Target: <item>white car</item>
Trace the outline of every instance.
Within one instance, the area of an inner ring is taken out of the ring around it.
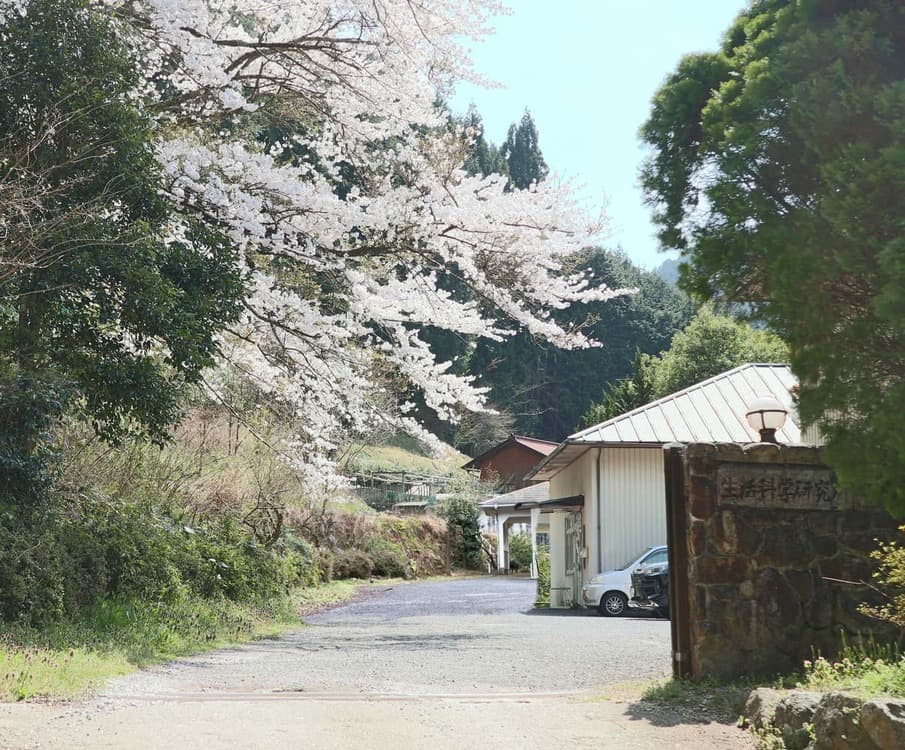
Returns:
[[[625,613],[630,601],[631,581],[631,573],[643,566],[662,564],[668,562],[667,546],[656,546],[647,549],[627,563],[624,567],[604,572],[591,578],[582,588],[582,598],[585,605],[596,606],[603,616],[619,616]]]

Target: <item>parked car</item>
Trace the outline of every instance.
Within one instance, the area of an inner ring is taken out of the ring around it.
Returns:
[[[606,571],[591,578],[582,588],[582,598],[585,605],[596,606],[603,616],[619,616],[625,613],[631,598],[631,588],[632,572],[644,566],[665,564],[668,559],[667,546],[654,546],[646,549],[621,568]]]
[[[669,618],[669,567],[668,561],[662,564],[644,566],[632,572],[632,590],[633,596],[630,602],[631,606],[655,611],[661,617]]]

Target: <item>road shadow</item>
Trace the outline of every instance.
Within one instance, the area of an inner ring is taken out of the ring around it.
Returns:
[[[713,685],[696,685],[692,683],[678,688],[673,680],[659,688],[654,688],[651,695],[640,698],[628,704],[625,713],[631,720],[647,722],[655,726],[670,727],[681,725],[695,725],[718,724],[735,727],[743,710],[750,686],[739,684]],[[657,693],[662,690],[661,697],[657,698]]]
[[[713,723],[714,718],[703,715],[697,716],[680,713],[669,707],[643,701],[638,701],[628,705],[625,712],[626,716],[635,721],[644,721],[657,727],[672,727],[685,724],[691,724],[704,725]]]

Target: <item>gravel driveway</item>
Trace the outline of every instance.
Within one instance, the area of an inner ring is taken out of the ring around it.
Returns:
[[[95,700],[67,706],[0,706],[0,747],[55,747],[268,748],[304,746],[311,748],[455,748],[489,744],[506,749],[557,746],[619,748],[737,748],[749,746],[743,734],[723,725],[686,723],[677,716],[646,712],[635,702],[640,682],[667,675],[669,666],[669,622],[649,617],[603,618],[592,612],[531,612],[534,582],[516,578],[482,578],[368,588],[354,603],[305,618],[307,626],[287,635],[159,666],[109,683]]]

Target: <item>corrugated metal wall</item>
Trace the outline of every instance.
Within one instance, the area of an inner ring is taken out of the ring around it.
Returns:
[[[601,479],[602,501],[601,534],[602,543],[601,558],[603,571],[619,567],[647,547],[666,543],[665,487],[663,453],[662,448],[604,448],[602,458],[602,474]]]

